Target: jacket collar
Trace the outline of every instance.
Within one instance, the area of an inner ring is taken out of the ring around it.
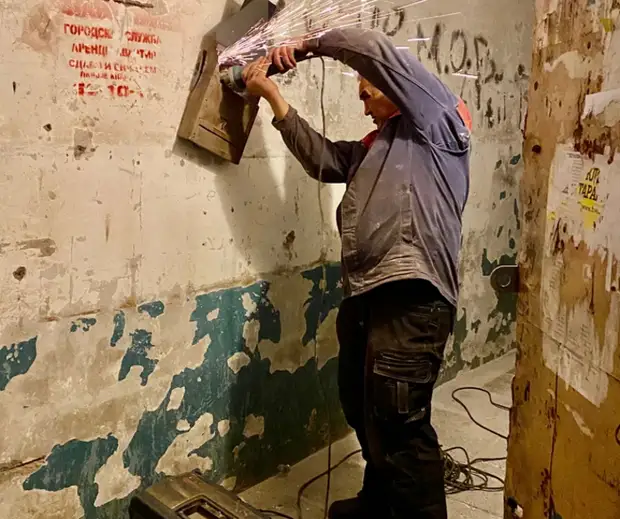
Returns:
[[[380,132],[386,125],[387,120],[380,129],[375,130],[362,139],[362,143],[367,149],[371,148]],[[388,121],[396,117],[401,115],[401,111],[396,111],[388,120]]]

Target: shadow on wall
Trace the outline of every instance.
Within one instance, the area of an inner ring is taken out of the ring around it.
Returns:
[[[235,467],[235,479],[225,486],[240,488],[271,475],[274,456],[279,460],[296,461],[309,454],[299,448],[304,445],[323,446],[325,442],[326,409],[317,408],[317,400],[310,396],[319,394],[313,359],[294,372],[271,372],[271,361],[254,351],[249,361],[246,338],[238,333],[244,331],[244,323],[256,318],[259,328],[259,340],[280,341],[280,309],[271,307],[269,282],[259,281],[251,286],[229,289],[198,297],[193,319],[204,321],[206,327],[214,326],[206,316],[217,310],[230,321],[211,331],[210,364],[200,378],[214,382],[209,394],[218,395],[227,387],[226,410],[196,402],[195,406],[206,409],[216,417],[215,427],[221,433],[196,453],[212,458],[215,469],[210,477],[226,476],[218,470]],[[295,242],[305,240],[304,235],[320,233],[318,204],[314,196],[316,183],[308,180],[296,160],[286,151],[283,156],[270,156],[261,121],[270,121],[271,113],[268,107],[269,119],[257,119],[240,165],[235,165],[183,139],[177,138],[172,153],[195,164],[207,175],[212,176],[228,225],[228,238],[243,259],[243,269],[252,272],[252,278],[290,271],[296,257]],[[292,337],[282,338],[291,349],[312,347],[310,342],[331,310],[338,306],[342,290],[338,287],[339,267],[329,266],[328,294],[318,297],[320,269],[303,272],[302,276],[314,284],[311,293],[290,294],[290,304],[304,306],[307,330],[299,330],[300,345],[287,343]],[[332,360],[321,371],[322,385],[330,402],[334,431],[345,431],[341,416],[337,413],[336,364]],[[245,365],[238,373],[234,385],[229,379],[230,348],[226,344],[242,345],[235,358]],[[308,185],[313,190],[305,214],[300,213],[300,186]],[[196,377],[194,373],[177,375],[177,387],[189,387],[194,381],[182,377]],[[240,468],[237,459],[242,448],[255,459],[247,459]],[[292,380],[299,388],[294,399],[289,398]],[[262,435],[270,445],[255,449]],[[320,251],[316,251],[309,264],[321,260]],[[317,423],[316,430],[306,428],[309,420]],[[278,445],[278,454],[271,452],[272,445]],[[223,422],[217,422],[217,417],[230,417]],[[242,308],[238,303],[240,297],[245,302]],[[244,416],[246,423],[237,423]],[[331,201],[327,193],[324,202]]]

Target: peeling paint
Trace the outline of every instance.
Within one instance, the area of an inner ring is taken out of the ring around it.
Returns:
[[[265,421],[264,417],[260,416],[249,415],[246,419],[245,427],[243,432],[243,436],[248,439],[256,436],[263,437],[265,430]]]
[[[148,303],[143,304],[138,307],[139,312],[147,313],[150,317],[154,319],[158,317],[163,314],[165,310],[165,306],[163,302],[159,301]]]
[[[233,373],[238,374],[241,369],[246,366],[250,364],[251,360],[247,354],[243,352],[236,352],[232,357],[228,359],[227,363],[229,367],[233,372]]]
[[[44,239],[35,239],[18,242],[18,246],[23,250],[38,249],[41,257],[47,257],[52,255],[56,252],[57,248],[56,244],[53,239],[46,238]]]
[[[37,356],[37,336],[25,341],[0,348],[0,391],[4,391],[11,380],[17,376],[26,374],[29,370],[35,361]]]
[[[112,434],[106,437],[90,441],[73,440],[63,445],[55,446],[46,461],[45,465],[28,477],[23,484],[24,490],[33,490],[37,489],[52,492],[73,486],[77,486],[81,504],[87,516],[93,513],[94,505],[98,492],[98,487],[94,480],[96,474],[118,447],[118,441]]]
[[[169,402],[167,408],[168,411],[174,410],[178,410],[182,402],[185,392],[185,388],[183,387],[173,389],[170,395]]]
[[[564,406],[567,411],[572,415],[575,421],[582,433],[591,438],[594,438],[594,434],[590,428],[588,427],[583,418],[576,410],[572,409],[569,405],[565,403]]]
[[[126,320],[125,313],[122,311],[118,311],[120,312],[116,313],[113,320],[114,328],[110,341],[110,346],[115,347],[124,335]]]
[[[219,422],[217,426],[218,432],[221,437],[224,437],[230,430],[230,420],[223,420]]]
[[[153,347],[152,342],[152,333],[145,330],[139,329],[130,334],[132,339],[132,343],[130,347],[127,351],[122,361],[119,373],[119,381],[124,380],[129,374],[132,367],[137,366],[142,368],[140,373],[141,385],[144,386],[147,384],[149,376],[151,375],[159,361],[154,359],[149,358],[148,354],[149,350]]]
[[[71,333],[75,333],[79,330],[84,332],[88,332],[98,321],[94,318],[80,318],[72,323],[70,330]]]

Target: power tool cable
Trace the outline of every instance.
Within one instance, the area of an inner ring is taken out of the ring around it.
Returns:
[[[324,307],[327,289],[327,248],[325,230],[326,221],[324,212],[322,196],[323,182],[323,174],[326,144],[326,116],[325,103],[326,69],[324,57],[321,57],[322,73],[320,97],[320,102],[322,129],[322,143],[318,175],[317,195],[319,208],[321,240],[321,248],[320,259],[322,274],[320,289],[321,296],[319,310],[321,316]],[[324,505],[324,519],[328,517],[329,500],[331,487],[332,459],[332,447],[333,443],[331,431],[331,411],[328,397],[321,380],[319,364],[319,331],[317,326],[316,335],[314,343],[314,353],[317,381],[326,410],[327,416],[328,456],[327,481]],[[302,519],[301,499],[303,492],[298,493],[297,505],[298,517]]]

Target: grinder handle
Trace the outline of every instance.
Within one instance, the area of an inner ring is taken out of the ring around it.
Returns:
[[[294,53],[295,59],[297,63],[311,59],[319,56],[317,56],[310,53],[296,50]],[[267,77],[282,73],[275,64],[271,64],[267,71]]]

